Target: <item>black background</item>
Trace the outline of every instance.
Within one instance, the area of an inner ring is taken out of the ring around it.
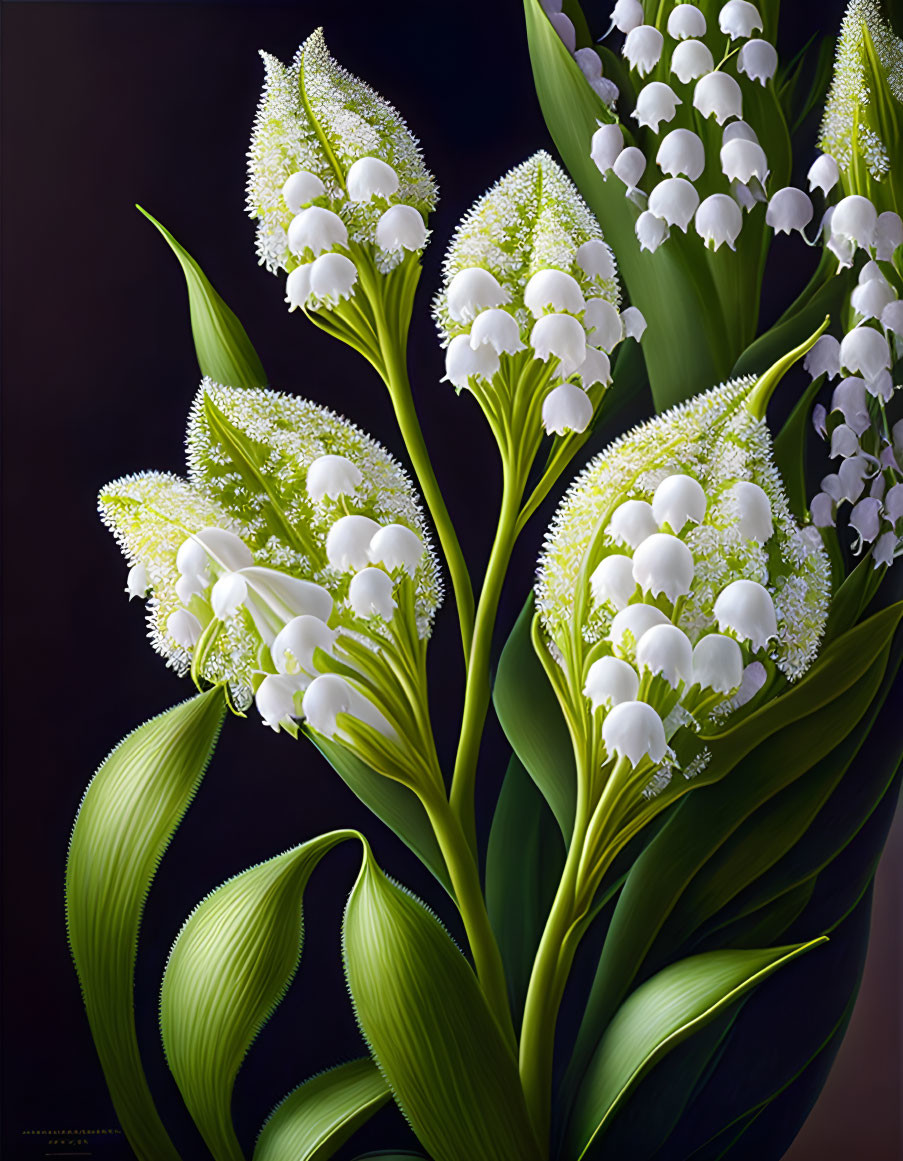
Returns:
[[[324,22],[332,53],[396,104],[422,142],[442,191],[412,330],[410,360],[415,393],[436,469],[470,560],[481,566],[494,528],[498,483],[495,454],[471,400],[440,383],[443,360],[427,310],[446,241],[459,216],[497,176],[549,142],[533,91],[520,6],[512,0],[433,5],[400,0],[390,4],[312,0],[294,5],[10,3],[3,4],[3,319],[5,568],[4,897],[4,1157],[43,1156],[46,1138],[23,1136],[23,1130],[116,1126],[84,1019],[63,930],[62,884],[67,838],[84,786],[107,751],[131,728],[188,693],[147,647],[140,604],[126,602],[124,562],[94,512],[97,488],[127,471],[182,470],[185,413],[198,381],[181,274],[169,250],[132,204],[140,201],[186,245],[243,321],[274,385],[335,407],[403,455],[384,390],[366,364],[284,309],[282,283],[255,264],[252,224],[244,214],[244,155],[262,76],[258,47],[287,60],[312,27]],[[162,1113],[187,1159],[205,1155],[159,1053],[155,996],[166,953],[182,921],[197,900],[232,873],[329,828],[357,825],[371,836],[379,862],[435,905],[455,929],[440,892],[406,849],[367,814],[310,746],[264,730],[254,717],[229,721],[200,794],[179,829],[147,903],[137,981],[139,1030]],[[340,970],[338,918],[359,856],[339,849],[316,874],[306,895],[306,949],[296,984],[242,1067],[233,1104],[239,1137],[249,1147],[271,1105],[304,1077],[361,1051]],[[462,678],[454,619],[448,609],[431,643],[432,698],[443,754],[449,755]],[[784,306],[812,264],[799,245],[775,247],[765,322]],[[522,539],[502,605],[500,636],[510,624],[528,587],[544,520],[539,518]],[[843,5],[784,5],[783,46],[792,52],[818,25],[836,28]],[[339,1156],[412,1141],[397,1115],[386,1111]],[[493,724],[484,755],[480,793],[487,817],[507,755]],[[91,1139],[96,1155],[127,1161],[127,1146],[114,1139]],[[608,3],[594,14],[602,29]]]

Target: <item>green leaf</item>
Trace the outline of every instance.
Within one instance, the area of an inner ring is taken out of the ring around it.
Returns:
[[[432,873],[451,896],[452,890],[447,869],[433,830],[423,805],[414,793],[399,783],[374,773],[367,765],[343,746],[305,729],[306,734],[324,757],[357,797],[404,842]]]
[[[241,323],[210,283],[197,263],[165,227],[140,206],[136,206],[140,212],[154,224],[169,244],[178,259],[185,277],[189,300],[191,325],[200,372],[223,386],[240,387],[263,387],[267,382],[265,371]]]
[[[298,967],[302,941],[302,896],[310,875],[323,855],[344,839],[361,837],[354,831],[337,831],[322,835],[234,876],[206,897],[190,915],[173,946],[162,984],[160,1010],[161,1032],[168,1062],[187,1107],[216,1161],[243,1161],[243,1154],[231,1122],[231,1098],[236,1076],[250,1046],[283,997]]]
[[[824,383],[824,377],[820,376],[812,380],[798,400],[787,420],[776,437],[774,444],[775,460],[784,483],[791,510],[798,521],[804,522],[808,511],[809,490],[806,479],[806,447],[812,407]]]
[[[391,1092],[375,1064],[369,1057],[346,1063],[308,1079],[291,1092],[275,1109],[263,1126],[253,1154],[254,1161],[326,1161],[363,1124],[391,1098]]]
[[[585,1156],[591,1143],[606,1129],[607,1124],[641,1077],[678,1044],[716,1018],[777,969],[827,940],[821,939],[776,949],[711,952],[670,965],[638,988],[621,1006],[599,1044],[578,1093],[568,1132],[568,1152],[579,1160]]]
[[[145,900],[159,863],[199,785],[214,749],[226,707],[218,687],[180,704],[140,726],[116,747],[98,770],[84,795],[73,830],[66,871],[66,918],[68,935],[94,1041],[120,1125],[139,1161],[177,1161],[178,1155],[155,1109],[140,1059],[133,1007],[134,972],[140,926]]]
[[[532,591],[500,655],[493,691],[493,701],[499,721],[513,750],[551,807],[566,842],[571,834],[576,806],[576,776],[571,742],[565,721],[551,685],[533,648],[531,630],[534,611],[534,599]]]
[[[497,1161],[538,1161],[540,1153],[532,1133],[514,1060],[485,1002],[474,973],[434,915],[420,901],[387,878],[366,852],[361,871],[349,898],[343,929],[343,953],[347,980],[361,1031],[413,1130],[435,1161],[471,1161],[480,1156]]]
[[[399,1151],[392,1150],[388,1151],[383,1151],[369,1152],[363,1155],[359,1155],[354,1161],[371,1161],[369,1159],[382,1158],[386,1161],[403,1161],[408,1158],[416,1158],[420,1161],[426,1161],[422,1154],[406,1151]]]
[[[513,757],[509,765],[492,821],[486,861],[486,900],[490,919],[503,960],[515,1024],[521,1017],[533,962],[564,864],[565,850],[562,838],[548,805],[518,759]]]

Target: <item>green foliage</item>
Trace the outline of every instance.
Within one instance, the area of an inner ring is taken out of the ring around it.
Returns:
[[[140,726],[114,749],[98,770],[83,798],[72,834],[66,872],[66,916],[68,935],[93,1037],[119,1122],[139,1161],[178,1161],[178,1156],[155,1109],[140,1059],[133,1007],[134,968],[144,903],[161,859],[204,774],[218,736],[225,708],[221,689],[215,688],[180,704]]]

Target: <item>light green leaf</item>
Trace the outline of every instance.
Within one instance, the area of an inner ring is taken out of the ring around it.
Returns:
[[[672,1049],[721,1014],[780,967],[826,941],[822,938],[803,944],[764,950],[728,950],[711,952],[674,963],[643,984],[621,1006],[601,1040],[580,1087],[569,1127],[567,1154],[581,1159],[641,1078]]]
[[[540,1154],[531,1130],[515,1062],[484,1000],[474,974],[435,916],[416,898],[388,879],[367,854],[348,902],[343,930],[343,951],[346,974],[360,1029],[416,1135],[435,1161],[471,1161],[482,1156],[497,1161],[538,1161]]]
[[[140,926],[145,900],[159,863],[204,774],[218,736],[225,709],[222,692],[218,687],[180,704],[140,726],[117,746],[97,771],[81,803],[71,839],[66,874],[66,916],[68,935],[94,1041],[119,1122],[139,1161],[177,1161],[178,1155],[155,1109],[140,1059],[133,1007],[134,972]]]
[[[169,244],[178,259],[185,277],[188,292],[192,332],[199,365],[202,373],[223,386],[239,387],[261,387],[267,384],[266,374],[242,324],[209,282],[199,265],[178,242],[168,230],[139,205],[138,210],[154,224]]]
[[[327,833],[245,871],[221,885],[198,905],[186,922],[173,947],[161,989],[160,1023],[167,1060],[189,1111],[216,1161],[243,1161],[243,1154],[231,1122],[231,1098],[236,1076],[250,1046],[283,997],[298,967],[302,941],[302,897],[309,877],[322,856],[344,839],[360,837],[353,830]]]
[[[317,1075],[302,1083],[279,1104],[263,1126],[253,1154],[253,1161],[326,1161],[364,1123],[391,1098],[391,1092],[373,1061],[367,1057],[349,1062]]]

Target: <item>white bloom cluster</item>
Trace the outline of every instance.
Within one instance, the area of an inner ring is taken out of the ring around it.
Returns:
[[[266,389],[232,389],[204,380],[192,407],[188,429],[188,480],[162,473],[144,473],[117,480],[100,491],[100,517],[113,532],[130,565],[127,586],[129,596],[148,596],[148,632],[154,648],[181,674],[190,670],[197,680],[228,683],[234,703],[244,709],[254,699],[265,723],[277,729],[303,714],[324,734],[323,706],[347,702],[356,717],[373,725],[381,715],[349,678],[317,673],[315,650],[343,659],[343,634],[380,650],[405,599],[414,636],[427,637],[442,595],[438,569],[416,495],[406,473],[380,445],[344,419],[315,404]]]
[[[774,461],[768,427],[745,406],[754,380],[744,378],[723,384],[635,429],[596,457],[573,483],[552,521],[539,564],[535,599],[550,648],[599,714],[612,711],[601,725],[607,753],[659,763],[665,758],[666,741],[678,727],[742,703],[739,692],[748,666],[770,660],[791,680],[799,678],[814,658],[825,623],[829,593],[829,566],[819,535],[794,523]]]
[[[399,264],[407,254],[422,251],[428,236],[425,220],[436,204],[436,186],[423,161],[418,144],[397,112],[367,85],[339,66],[328,52],[321,29],[304,41],[289,67],[263,53],[266,76],[248,153],[247,210],[257,221],[257,253],[271,272],[287,271],[286,299],[291,308],[328,309],[352,295],[359,273],[356,262],[363,251],[384,274]]]
[[[459,390],[489,383],[498,372],[511,370],[513,360],[542,365],[542,421],[547,431],[584,431],[595,410],[586,392],[596,384],[606,385],[611,381],[610,354],[625,336],[640,339],[646,324],[635,307],[619,313],[619,291],[614,259],[597,222],[571,182],[547,153],[541,151],[505,175],[470,209],[457,228],[445,258],[443,284],[434,301],[434,315],[446,352],[446,378]]]

